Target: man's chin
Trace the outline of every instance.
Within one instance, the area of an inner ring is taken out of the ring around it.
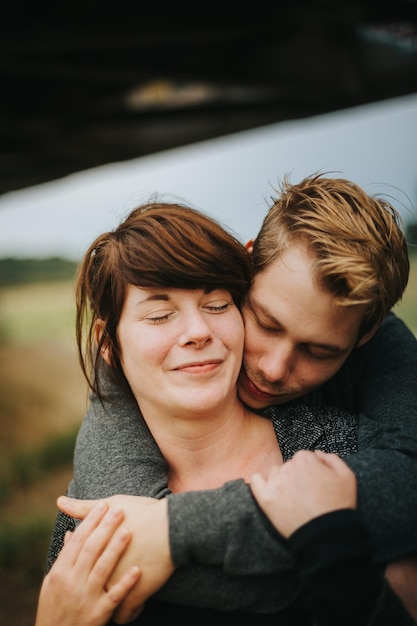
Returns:
[[[254,386],[246,384],[238,384],[238,393],[239,397],[243,403],[253,409],[259,410],[275,404],[283,404],[290,399],[284,396],[279,396],[263,393]]]

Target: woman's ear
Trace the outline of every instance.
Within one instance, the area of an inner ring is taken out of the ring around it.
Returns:
[[[105,332],[106,324],[104,320],[99,319],[95,321],[94,333],[95,339],[97,346],[99,346]],[[108,343],[105,339],[101,347],[101,355],[107,364],[110,366],[112,365],[112,359],[111,350]]]
[[[245,245],[246,250],[250,253],[252,253],[253,249],[253,244],[254,240],[252,239],[250,239]]]

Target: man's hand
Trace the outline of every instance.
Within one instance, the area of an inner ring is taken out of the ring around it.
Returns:
[[[250,485],[253,493],[260,506],[276,528],[286,539],[297,529],[314,518],[334,510],[345,508],[356,508],[357,497],[356,478],[354,474],[343,460],[335,454],[331,454],[320,451],[303,451],[298,452],[288,461],[282,465],[272,468],[266,479],[258,474],[251,477]]]
[[[129,593],[115,612],[113,616],[114,621],[121,624],[126,623],[134,619],[147,599],[157,591],[169,578],[175,569],[171,559],[169,540],[169,533],[167,509],[167,500],[158,500],[150,498],[136,496],[116,495],[105,500],[111,511],[113,507],[122,508],[124,514],[124,524],[130,532],[132,537],[130,544],[122,556],[111,577],[110,584],[119,578],[128,569],[134,565],[140,568],[141,574],[139,582]],[[58,507],[65,513],[75,518],[83,519],[97,502],[93,500],[78,500],[62,497],[58,501]]]

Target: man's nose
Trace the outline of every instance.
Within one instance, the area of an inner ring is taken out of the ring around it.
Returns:
[[[278,382],[284,382],[289,376],[294,368],[295,358],[295,351],[293,346],[287,341],[282,341],[275,344],[271,348],[267,353],[263,355],[259,362],[259,368],[266,380],[271,383]]]

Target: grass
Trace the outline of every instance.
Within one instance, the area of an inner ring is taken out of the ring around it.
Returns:
[[[16,489],[29,487],[35,483],[44,480],[48,472],[54,471],[71,465],[76,436],[78,431],[78,425],[77,428],[61,435],[48,438],[41,447],[35,450],[23,451],[13,456],[7,461],[2,463],[0,475],[0,503],[7,502],[14,493]]]
[[[0,527],[0,568],[10,570],[14,570],[18,569],[24,578],[39,580],[39,568],[38,564],[45,561],[46,548],[50,539],[51,531],[50,520],[46,518],[32,517],[24,523],[15,523],[7,522]],[[31,558],[27,559],[30,553]]]
[[[0,623],[14,623],[24,626],[33,624],[38,592],[42,577],[50,537],[56,514],[56,497],[65,492],[72,473],[72,460],[75,437],[85,409],[85,384],[82,378],[75,349],[74,322],[74,285],[72,280],[4,287],[0,289],[0,572]]]
[[[58,338],[67,340],[75,344],[74,323],[75,315],[75,303],[74,284],[72,280],[62,282],[34,284],[8,287],[3,287],[0,292],[0,336],[4,342],[9,342],[22,344],[40,342]]]

